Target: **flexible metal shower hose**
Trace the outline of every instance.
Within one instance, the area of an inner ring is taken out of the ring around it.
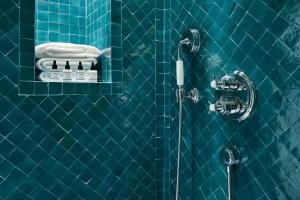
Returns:
[[[179,200],[179,185],[180,169],[180,163],[181,147],[181,140],[182,124],[182,108],[183,98],[179,90],[179,118],[178,123],[179,121],[178,128],[178,141],[177,158],[177,166],[176,183],[176,200]]]

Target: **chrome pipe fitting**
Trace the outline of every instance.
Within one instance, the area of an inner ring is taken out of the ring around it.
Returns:
[[[232,182],[231,178],[232,174],[232,166],[237,165],[238,165],[242,162],[241,161],[240,153],[236,146],[232,146],[228,147],[223,147],[220,153],[220,159],[223,164],[227,167],[227,184],[228,196],[228,200],[231,200],[232,198],[232,190],[231,186]]]

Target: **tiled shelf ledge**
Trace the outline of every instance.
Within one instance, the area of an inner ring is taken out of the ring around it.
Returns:
[[[114,82],[116,83],[107,83],[103,82],[99,83],[72,83],[50,82],[44,82],[24,81],[20,81],[19,86],[19,95],[32,95],[36,96],[45,95],[113,95],[122,94],[123,89],[123,85],[120,81],[120,83]]]

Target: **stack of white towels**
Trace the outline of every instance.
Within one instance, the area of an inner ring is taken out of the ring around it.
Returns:
[[[97,59],[100,55],[100,50],[95,47],[87,45],[83,45],[68,43],[62,43],[55,42],[51,43],[47,43],[39,45],[35,47],[35,55],[38,60],[36,63],[37,68],[42,71],[39,76],[40,80],[47,82],[53,81],[51,79],[52,68],[54,61],[56,61],[57,69],[62,74],[68,60],[70,68],[75,74],[78,69],[79,63],[80,61],[82,64],[83,70],[88,70],[92,67],[92,63],[97,64]],[[76,79],[76,74],[73,78]],[[61,76],[61,81],[63,81]],[[71,81],[76,81],[75,79]]]

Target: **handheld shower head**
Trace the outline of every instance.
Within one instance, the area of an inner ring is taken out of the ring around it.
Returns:
[[[183,88],[184,82],[184,64],[181,58],[181,56],[183,53],[183,51],[194,53],[195,53],[199,50],[200,46],[200,35],[198,30],[196,29],[190,29],[183,34],[183,38],[185,38],[179,42],[178,49],[178,58],[176,64],[176,72],[177,84],[179,88]]]
[[[178,88],[176,94],[179,104],[179,117],[178,138],[177,159],[176,180],[176,195],[175,199],[178,200],[180,199],[179,194],[179,186],[180,162],[181,146],[182,116],[182,106],[184,99],[184,69],[183,62],[181,58],[181,54],[183,50],[183,47],[188,48],[190,53],[191,52],[193,53],[197,52],[200,46],[200,35],[197,29],[191,29],[184,33],[183,37],[184,39],[179,42],[178,47],[178,59],[176,63],[176,75]],[[198,101],[199,97],[199,95],[197,89],[195,93],[193,90],[190,97],[194,102]]]

